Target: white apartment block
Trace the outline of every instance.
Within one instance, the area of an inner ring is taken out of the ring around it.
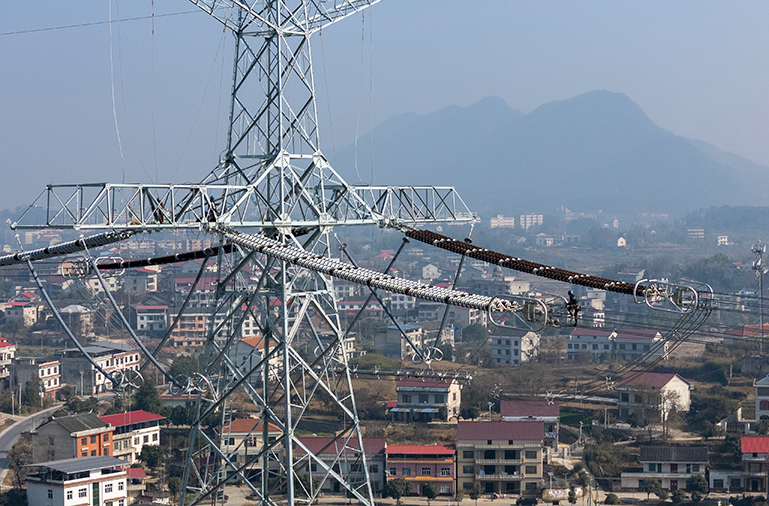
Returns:
[[[129,463],[117,458],[106,456],[76,458],[33,464],[33,469],[26,479],[28,504],[38,506],[127,506],[127,475],[125,469]]]
[[[499,365],[513,365],[534,359],[538,354],[540,342],[540,335],[534,332],[510,332],[510,335],[502,335],[495,333],[489,340],[491,351],[491,356],[494,364]],[[499,329],[500,332],[505,329]]]
[[[131,464],[136,463],[144,445],[155,446],[160,445],[160,421],[166,419],[163,416],[141,410],[137,410],[117,414],[101,416],[100,419],[114,428],[113,436],[113,445],[112,456],[124,459]]]
[[[500,214],[495,217],[490,218],[490,229],[499,228],[506,228],[515,229],[515,217],[506,217]]]

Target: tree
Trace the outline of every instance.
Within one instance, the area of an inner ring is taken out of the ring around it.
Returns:
[[[463,489],[459,488],[458,488],[455,495],[455,499],[457,503],[460,503],[464,498],[464,493]]]
[[[683,502],[686,498],[686,493],[681,489],[676,489],[672,494],[671,499],[674,504],[679,504]]]
[[[151,378],[145,377],[144,382],[134,395],[134,405],[136,410],[143,410],[152,413],[157,414],[161,413],[163,406],[157,388]]]
[[[644,492],[642,493],[647,493],[647,501],[652,493],[656,495],[662,488],[660,483],[658,480],[650,479],[643,479],[640,488],[639,486],[639,491]]]
[[[705,493],[708,491],[708,483],[703,475],[698,474],[692,476],[686,480],[686,490],[690,492],[694,492]]]
[[[701,492],[695,491],[691,493],[691,499],[693,503],[699,503],[702,499],[703,496]]]
[[[429,506],[431,501],[437,497],[439,492],[437,488],[434,484],[430,483],[422,487],[423,495],[427,498],[428,506]]]
[[[149,468],[154,468],[162,465],[165,459],[165,448],[160,446],[152,445],[148,445],[144,444],[138,458],[143,461]]]
[[[178,477],[171,477],[168,482],[168,487],[169,491],[173,496],[175,500],[182,487],[182,480]]]
[[[668,497],[668,492],[664,489],[660,487],[660,488],[656,493],[657,497],[662,501],[665,501]]]
[[[762,418],[759,422],[756,430],[759,435],[765,436],[769,434],[769,418]]]
[[[32,436],[28,433],[22,433],[19,440],[13,446],[8,455],[8,468],[13,471],[16,484],[16,488],[21,489],[25,482],[30,468],[25,466],[32,464],[33,447]]]
[[[41,403],[40,390],[41,386],[39,378],[37,375],[33,375],[26,383],[22,393],[22,404],[32,407],[40,407]]]
[[[177,405],[172,410],[170,416],[171,423],[175,425],[188,425],[192,423],[194,415],[193,408]]]
[[[390,480],[387,483],[384,492],[385,497],[390,497],[396,500],[396,504],[400,505],[402,497],[410,492],[411,489],[411,485],[408,481],[401,477]]]
[[[577,498],[574,486],[571,486],[568,493],[568,502],[573,505],[577,503]]]
[[[619,499],[617,495],[613,493],[610,493],[606,495],[604,503],[608,505],[614,505],[619,504]]]
[[[475,505],[477,506],[477,502],[479,498],[483,495],[484,491],[484,489],[480,482],[475,482],[474,486],[469,495],[470,498],[475,501]]]
[[[466,327],[462,330],[462,341],[484,342],[488,339],[489,335],[488,329],[484,326],[480,324],[473,324]]]
[[[476,419],[481,414],[478,408],[474,406],[466,407],[460,410],[460,416],[464,419]]]

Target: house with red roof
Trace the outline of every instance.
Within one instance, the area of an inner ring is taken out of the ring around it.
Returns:
[[[450,418],[458,416],[461,402],[461,385],[452,378],[445,379],[435,378],[405,378],[398,381],[396,388],[397,398],[397,405],[389,410],[393,420],[406,421],[416,421],[427,422],[438,419],[446,421]]]
[[[300,444],[295,445],[294,452],[295,462],[302,462],[299,472],[306,472],[315,477],[325,476],[327,469],[332,469],[346,481],[355,485],[360,485],[365,479],[363,463],[364,456],[372,489],[375,494],[381,494],[385,483],[386,450],[387,446],[385,438],[362,437],[363,452],[361,452],[357,438],[353,437],[347,439],[343,437],[306,436],[299,439]],[[345,490],[336,478],[330,477],[323,483],[323,490],[327,493],[341,493]]]
[[[432,484],[438,491],[440,495],[454,496],[455,490],[456,447],[449,445],[388,445],[385,450],[386,457],[387,479],[403,478],[412,485],[410,494],[424,496],[424,487]]]
[[[710,471],[710,491],[727,492],[767,492],[767,475],[769,471],[769,436],[742,436],[741,441],[742,470],[726,469],[714,469]]]
[[[512,494],[536,494],[542,482],[543,472],[544,438],[544,421],[459,421],[457,427],[457,486],[467,493],[473,490],[476,482],[481,484],[485,493]]]
[[[675,373],[661,373],[634,371],[627,374],[614,388],[619,393],[618,404],[618,419],[627,420],[634,412],[638,412],[641,407],[652,402],[657,404],[660,415],[660,420],[673,410],[681,412],[689,412],[691,384]]]
[[[548,399],[529,399],[525,400],[519,400],[501,401],[500,408],[500,412],[501,416],[504,421],[542,421],[544,424],[545,440],[545,445],[557,450],[560,415],[559,404],[558,400]]]
[[[25,326],[30,326],[36,323],[41,311],[41,306],[34,302],[24,301],[13,301],[0,304],[0,308],[4,311],[6,319],[14,319],[23,321]]]
[[[142,410],[136,410],[127,412],[110,415],[101,416],[100,419],[114,428],[113,439],[113,448],[112,455],[123,459],[131,463],[136,463],[144,445],[156,446],[160,445],[160,423],[165,417]]]

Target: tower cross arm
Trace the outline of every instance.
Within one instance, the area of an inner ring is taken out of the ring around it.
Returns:
[[[50,185],[12,226],[19,229],[133,230],[196,229],[203,223],[224,223],[233,228],[252,227],[299,227],[382,224],[392,222],[415,224],[449,222],[473,222],[475,218],[454,187],[424,186],[359,186],[343,184],[330,184],[315,198],[297,189],[298,197],[290,201],[291,213],[282,216],[271,202],[266,188],[258,185],[193,184],[168,185],[160,184],[97,183],[91,184]]]
[[[275,2],[264,0],[245,1],[241,0],[189,0],[195,5],[234,32],[268,33],[278,31],[285,33],[309,34],[358,12],[382,0],[279,0]],[[241,14],[235,14],[240,10]],[[251,26],[255,27],[252,31]]]

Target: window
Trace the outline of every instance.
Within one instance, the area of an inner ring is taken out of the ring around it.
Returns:
[[[79,489],[78,490],[78,497],[81,498],[86,497],[87,495],[87,488],[81,488]]]
[[[113,444],[114,451],[115,450],[120,450],[120,447],[121,445],[119,441],[115,441]]]
[[[138,437],[134,437],[134,446],[138,446],[140,443],[140,438]]]
[[[123,481],[119,481],[117,484],[117,487],[118,491],[123,491],[124,489],[124,483]]]
[[[700,465],[698,464],[692,464],[692,472],[698,473],[700,470]]]
[[[471,450],[463,450],[463,458],[466,459],[470,459],[474,458],[474,452]]]
[[[93,449],[95,450],[91,450],[91,456],[97,456],[97,450]]]
[[[451,475],[451,471],[450,468],[446,467],[445,468],[441,468],[440,475],[443,476],[449,476]]]
[[[651,472],[655,472],[656,468],[656,465],[653,463],[649,463],[648,466],[648,471]]]
[[[88,455],[87,451],[82,451],[81,453],[81,457],[87,457]]]
[[[152,440],[153,442],[158,441],[158,435],[157,433],[153,433],[152,436]],[[256,446],[254,443],[252,446]]]
[[[144,435],[143,438],[143,443],[148,443],[149,441],[149,435]]]
[[[370,468],[370,472],[373,473],[378,473],[378,465],[371,465]]]
[[[118,502],[118,506],[124,506],[124,499],[120,499]]]
[[[111,493],[113,490],[113,483],[106,483],[104,487],[104,492],[107,493]]]
[[[86,439],[85,437],[81,439],[81,445],[87,445],[88,443],[87,437]]]
[[[52,489],[48,489],[47,491],[47,495],[48,499],[52,499],[53,497],[53,491]]]
[[[528,465],[526,466],[525,467],[525,473],[528,474],[537,474],[537,466],[533,465]]]
[[[463,482],[462,486],[463,488],[463,490],[472,490],[474,485],[474,482]]]
[[[67,490],[66,493],[66,499],[68,500],[72,500],[73,498],[73,491],[71,490]]]
[[[104,433],[103,436],[103,440],[104,442],[108,442],[109,440],[109,433]]]
[[[451,492],[451,485],[447,484],[441,484],[440,487],[440,493],[443,494],[450,494]]]
[[[525,453],[525,458],[528,459],[536,459],[537,457],[537,451],[535,450],[526,450]]]
[[[508,460],[512,460],[516,459],[515,450],[505,450],[504,453],[504,458]],[[512,442],[508,443],[511,444],[512,444]]]
[[[114,502],[112,501],[107,501],[106,503],[105,501],[105,506],[113,506]]]
[[[537,487],[537,483],[535,482],[526,482],[525,485],[525,490],[527,490],[536,491]]]
[[[391,467],[389,471],[389,475],[392,476],[396,476],[397,474],[397,468],[393,467]]]
[[[424,476],[431,476],[431,468],[429,467],[422,467],[421,470],[421,475]]]
[[[90,435],[90,443],[96,443],[97,441],[97,437],[96,435],[92,435],[91,437]]]
[[[411,476],[411,469],[409,468],[404,467],[403,469],[402,467],[402,476]]]
[[[473,474],[474,472],[474,466],[470,465],[464,465],[462,468],[463,475],[464,474]]]

